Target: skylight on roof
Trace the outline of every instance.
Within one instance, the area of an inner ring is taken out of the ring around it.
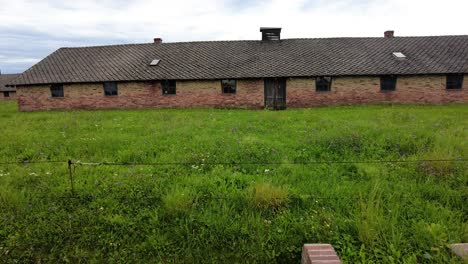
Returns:
[[[406,54],[405,56],[402,52],[393,52],[393,56],[394,56],[398,59],[404,59],[406,58]]]
[[[161,59],[155,59],[151,61],[150,66],[155,66],[159,64],[160,60]]]

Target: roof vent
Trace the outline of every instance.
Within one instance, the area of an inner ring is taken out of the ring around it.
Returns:
[[[394,52],[392,53],[395,58],[400,59],[406,59],[406,55],[405,55],[401,52]]]
[[[154,44],[161,44],[163,42],[162,38],[154,38]]]
[[[280,40],[280,38],[281,28],[271,27],[261,27],[260,30],[261,33],[262,31],[262,40],[265,41],[275,41]]]
[[[159,64],[160,60],[161,59],[155,59],[151,61],[150,66],[155,66]]]

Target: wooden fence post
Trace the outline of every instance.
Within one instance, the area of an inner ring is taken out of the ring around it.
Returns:
[[[72,166],[73,162],[70,160],[68,160],[68,165],[69,175],[71,187],[71,192],[73,196],[75,192],[74,191],[74,184],[73,177]]]

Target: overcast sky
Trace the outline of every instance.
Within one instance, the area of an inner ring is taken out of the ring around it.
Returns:
[[[0,68],[3,73],[11,73],[22,72],[58,48],[67,47],[112,44],[151,42],[154,37],[162,37],[164,42],[206,40],[260,39],[259,26],[277,26],[283,28],[282,38],[302,38],[359,36],[382,37],[385,30],[395,30],[397,36],[445,35],[468,34],[468,0],[327,0],[261,0],[257,1],[241,0],[119,0],[0,0]]]

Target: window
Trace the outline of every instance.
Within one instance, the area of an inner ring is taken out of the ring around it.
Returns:
[[[316,82],[316,91],[331,91],[331,86],[332,78],[330,77],[316,77],[315,84]]]
[[[448,74],[446,77],[446,89],[462,89],[463,83],[463,78],[464,78],[463,74]]]
[[[176,93],[176,81],[174,80],[166,80],[162,82],[162,89],[163,95],[175,95]]]
[[[161,59],[155,59],[150,62],[150,66],[157,66],[159,64],[160,60]]]
[[[386,76],[381,76],[380,79],[380,83],[381,91],[394,91],[396,88],[397,76],[393,75],[388,75]]]
[[[105,97],[106,96],[117,96],[118,94],[118,90],[117,83],[115,82],[106,82],[103,84],[104,90]]]
[[[64,97],[63,84],[54,84],[50,86],[51,93],[51,97]]]
[[[222,92],[225,94],[235,94],[236,92],[236,80],[228,80],[226,79],[221,81],[222,88]]]
[[[10,97],[10,93],[8,91],[4,91],[3,93],[4,97]]]
[[[406,55],[401,52],[394,52],[392,53],[395,58],[400,59],[406,59]]]

